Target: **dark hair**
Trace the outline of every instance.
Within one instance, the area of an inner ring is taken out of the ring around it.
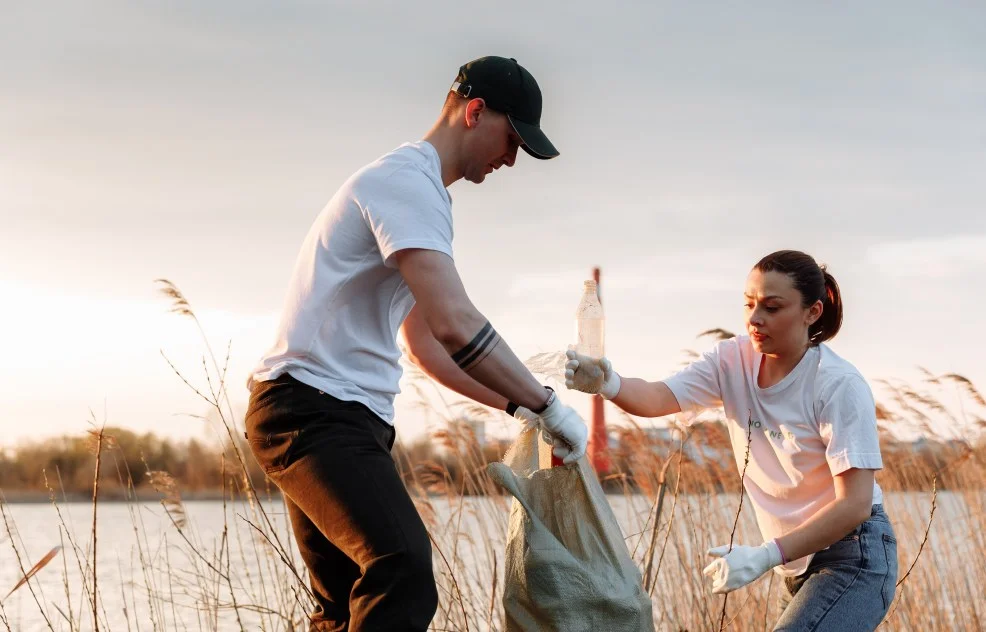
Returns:
[[[458,94],[450,90],[447,94],[442,109],[442,116],[449,116],[453,111],[459,107],[459,105],[467,100]]]
[[[840,290],[833,276],[826,270],[826,266],[818,264],[811,256],[799,251],[789,250],[781,250],[768,255],[761,259],[753,268],[763,272],[775,271],[786,274],[792,278],[793,284],[802,296],[802,306],[806,308],[822,300],[823,310],[819,318],[810,326],[808,331],[810,344],[814,346],[834,337],[841,328],[843,317],[843,308]]]

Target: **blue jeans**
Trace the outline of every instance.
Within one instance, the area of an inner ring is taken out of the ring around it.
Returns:
[[[880,504],[873,505],[871,517],[829,548],[816,553],[804,574],[785,578],[781,598],[782,615],[773,630],[788,632],[817,632],[826,631],[849,632],[875,630],[885,616],[894,597],[898,571],[897,542],[888,517]]]

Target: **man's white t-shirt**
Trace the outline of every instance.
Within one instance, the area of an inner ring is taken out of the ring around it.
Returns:
[[[765,541],[791,532],[835,498],[833,477],[851,468],[882,469],[874,400],[869,386],[859,372],[825,345],[811,346],[797,366],[777,384],[761,389],[757,382],[763,355],[755,351],[747,335],[723,341],[686,368],[665,381],[685,413],[723,405],[737,467],[742,471],[749,432],[750,458],[744,481]],[[811,560],[810,555],[776,568],[777,573],[788,576],[803,574]],[[873,504],[882,503],[882,491],[874,482]]]
[[[274,345],[265,353],[247,382],[250,389],[255,382],[275,379],[285,373],[338,399],[363,403],[386,422],[393,424],[393,403],[402,373],[397,337],[399,329],[415,302],[392,257],[399,250],[413,248],[434,250],[452,257],[453,228],[450,196],[442,181],[440,159],[434,147],[426,141],[405,144],[356,172],[335,194],[310,228],[296,261]]]

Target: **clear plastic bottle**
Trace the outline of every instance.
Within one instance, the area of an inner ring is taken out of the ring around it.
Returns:
[[[583,295],[576,313],[576,341],[575,352],[595,358],[601,358],[604,354],[604,312],[598,294],[597,284],[595,280],[585,280]]]

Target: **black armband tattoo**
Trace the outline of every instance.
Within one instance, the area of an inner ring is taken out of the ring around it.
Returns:
[[[485,359],[502,340],[489,322],[487,322],[477,335],[464,347],[451,356],[453,361],[463,370],[468,372]]]
[[[505,411],[508,415],[513,416],[515,415],[516,411],[520,408],[518,404],[512,402],[508,402],[507,407],[506,405]]]

